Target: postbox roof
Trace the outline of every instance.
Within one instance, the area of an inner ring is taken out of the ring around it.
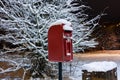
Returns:
[[[63,29],[64,30],[72,31],[73,29],[71,26],[71,22],[68,21],[64,19],[59,19],[61,20],[58,20],[50,25],[49,27],[55,26],[56,25],[60,25],[64,24]]]

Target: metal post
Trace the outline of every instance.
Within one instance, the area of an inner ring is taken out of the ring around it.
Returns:
[[[59,70],[59,80],[62,80],[62,62],[58,62]]]

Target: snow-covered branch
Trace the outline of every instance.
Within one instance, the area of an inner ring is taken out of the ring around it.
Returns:
[[[0,59],[0,62],[6,62],[10,65],[13,66],[6,69],[0,68],[1,70],[0,69],[0,74],[3,73],[14,71],[19,70],[21,68],[19,63],[16,62],[12,60],[8,59]]]

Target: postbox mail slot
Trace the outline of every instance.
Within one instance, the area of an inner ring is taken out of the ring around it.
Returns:
[[[63,35],[63,38],[66,39],[72,39],[72,37],[68,37]]]

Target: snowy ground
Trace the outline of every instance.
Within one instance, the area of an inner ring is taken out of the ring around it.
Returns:
[[[117,74],[118,80],[120,80],[120,54],[86,54],[84,55],[80,55],[78,56],[77,54],[77,59],[75,56],[73,63],[72,61],[72,66],[71,70],[68,66],[67,70],[68,68],[68,72],[72,72],[70,74],[70,80],[72,79],[73,80],[82,80],[82,74],[81,67],[85,64],[92,62],[103,61],[114,61],[117,65]],[[70,63],[65,63],[68,64]]]
[[[92,52],[92,54],[90,53],[82,54],[74,55],[74,59],[73,62],[67,62],[63,64],[64,68],[63,66],[63,77],[66,77],[62,79],[65,80],[82,80],[82,73],[81,69],[83,69],[81,67],[85,64],[92,62],[96,62],[100,61],[98,62],[103,61],[112,61],[116,63],[117,65],[117,74],[118,80],[120,80],[120,50],[118,51],[111,51],[113,52],[109,51],[105,51],[104,53],[104,50],[101,54],[101,52],[94,52],[96,53]],[[32,78],[29,80],[53,80],[53,79],[47,79],[49,78],[45,79],[32,79]],[[0,79],[1,80],[9,80],[7,79]],[[16,80],[21,80],[19,79],[13,79]],[[59,79],[55,79],[54,80],[58,80]],[[72,63],[72,65],[69,64]]]

